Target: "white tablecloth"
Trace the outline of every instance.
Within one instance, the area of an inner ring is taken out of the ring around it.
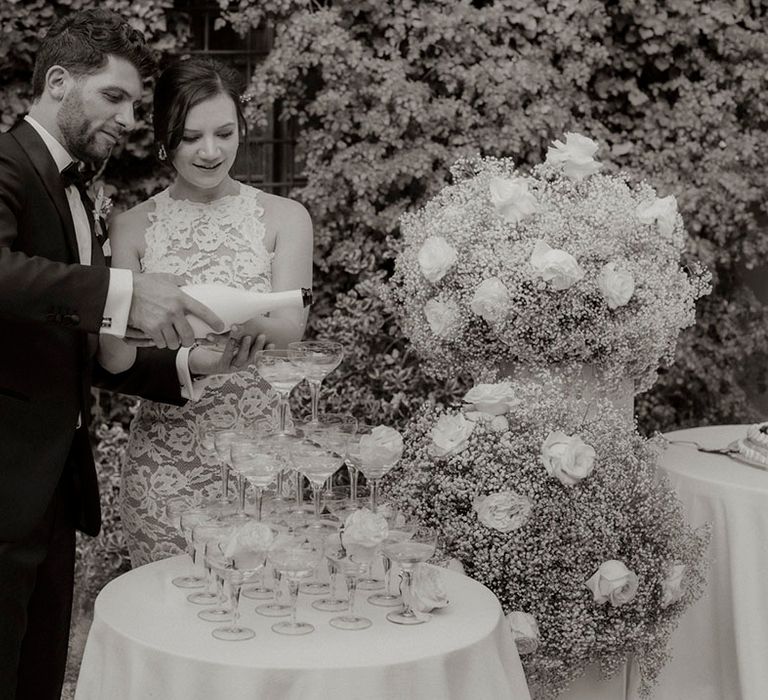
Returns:
[[[529,694],[517,652],[497,598],[483,585],[452,571],[443,571],[450,605],[436,613],[427,624],[400,627],[385,620],[388,609],[369,605],[365,600],[369,592],[359,592],[359,612],[374,620],[371,628],[361,631],[342,631],[327,624],[334,615],[309,608],[310,596],[299,595],[299,618],[313,623],[316,632],[300,637],[277,635],[269,627],[278,620],[257,615],[253,610],[257,602],[242,597],[243,623],[257,631],[255,639],[238,642],[218,641],[210,635],[216,625],[195,617],[200,608],[185,601],[186,592],[174,587],[169,581],[189,566],[184,556],[140,567],[110,582],[96,599],[94,620],[87,642],[75,696],[77,700],[396,700],[528,700]]]
[[[748,466],[725,456],[701,453],[692,446],[671,445],[660,461],[685,507],[689,523],[694,526],[712,522],[711,563],[708,587],[702,599],[685,614],[672,638],[673,659],[662,673],[655,700],[765,700],[768,696],[768,471]],[[723,447],[746,434],[746,426],[716,426],[667,433],[669,440],[693,440],[708,448]]]

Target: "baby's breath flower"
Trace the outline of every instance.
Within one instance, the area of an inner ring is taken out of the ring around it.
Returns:
[[[651,388],[660,364],[672,362],[679,332],[695,322],[695,300],[709,292],[709,274],[696,264],[680,267],[687,236],[673,196],[660,197],[647,182],[631,183],[626,175],[596,172],[593,156],[598,144],[572,133],[548,161],[523,174],[510,159],[480,158],[458,161],[452,169],[454,180],[422,208],[402,216],[402,240],[394,274],[384,291],[385,299],[429,371],[442,378],[462,373],[494,379],[501,364],[545,367],[558,362],[564,369],[593,364],[604,382],[616,384],[622,376],[633,380],[637,392]],[[568,175],[563,160],[581,163],[590,173],[581,180]]]
[[[566,392],[563,379],[543,372],[533,380],[512,380],[494,387],[486,384],[466,396],[466,404],[445,409],[427,404],[404,431],[405,457],[385,478],[385,491],[403,510],[440,531],[441,557],[459,560],[468,574],[488,586],[498,597],[506,613],[535,621],[537,644],[528,645],[522,658],[529,684],[543,697],[555,697],[590,664],[599,663],[606,672],[617,671],[630,654],[637,658],[646,695],[668,658],[667,643],[681,616],[702,593],[705,579],[708,530],[692,530],[685,522],[682,507],[657,464],[659,444],[640,436],[607,399],[592,399],[594,411],[586,412],[587,401]],[[568,487],[548,474],[542,463],[542,447],[554,433],[594,450],[594,463],[587,477]],[[433,439],[439,424],[461,448],[435,456]],[[479,415],[468,430],[464,418],[474,399],[493,402],[494,412]],[[503,401],[504,414],[494,416],[500,398],[515,396],[515,400]],[[496,418],[503,418],[507,426],[493,425]]]

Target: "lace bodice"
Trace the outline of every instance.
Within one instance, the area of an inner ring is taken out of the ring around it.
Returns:
[[[219,464],[215,456],[202,448],[201,431],[212,427],[246,426],[258,419],[274,420],[276,396],[252,367],[231,374],[206,377],[202,398],[177,406],[143,400],[132,423],[122,472],[121,491],[121,516],[124,535],[134,566],[183,552],[184,542],[166,512],[169,497],[183,496],[195,502],[216,498],[220,490]],[[265,247],[265,228],[259,191],[241,183],[239,193],[207,203],[171,199],[168,189],[153,197],[155,208],[149,215],[149,225],[145,233],[145,252],[141,262],[142,271],[171,273],[181,276],[190,283],[219,283],[255,291],[271,291],[271,255]]]
[[[150,224],[145,234],[145,252],[141,262],[142,272],[166,272],[183,276],[189,283],[220,283],[235,287],[256,291],[271,291],[271,255],[265,247],[265,231],[262,207],[259,200],[259,190],[241,183],[239,193],[223,197],[210,203],[171,199],[168,188],[153,197],[155,210],[149,214]]]

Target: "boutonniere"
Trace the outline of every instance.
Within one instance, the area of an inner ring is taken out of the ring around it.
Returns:
[[[112,209],[113,203],[110,197],[105,194],[103,186],[100,186],[94,201],[93,218],[94,216],[94,226],[98,229],[100,222],[106,223],[106,219]]]

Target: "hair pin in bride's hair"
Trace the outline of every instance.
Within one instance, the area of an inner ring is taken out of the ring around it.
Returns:
[[[246,104],[250,102],[254,99],[254,94],[252,93],[244,93],[240,95],[239,99],[241,104]]]
[[[158,149],[157,154],[158,159],[161,161],[165,161],[167,157],[167,153],[164,145],[162,144],[161,144]]]

